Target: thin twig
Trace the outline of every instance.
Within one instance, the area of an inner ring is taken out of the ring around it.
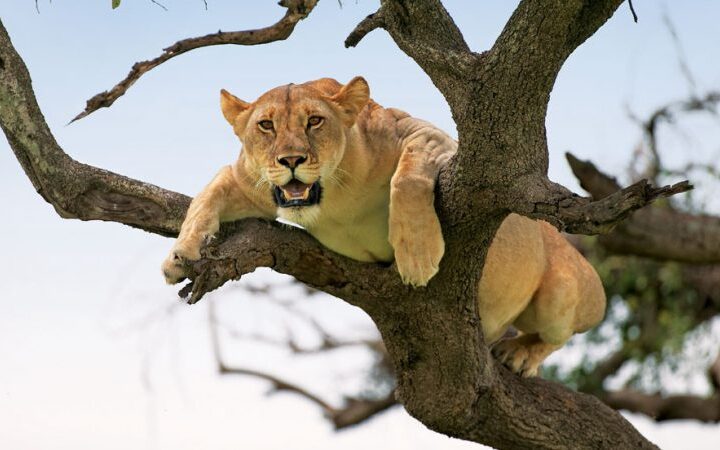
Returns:
[[[99,93],[88,100],[84,110],[73,118],[70,123],[74,122],[85,117],[101,108],[109,107],[120,97],[141,77],[146,73],[174,57],[195,49],[210,46],[231,44],[238,45],[258,45],[285,39],[290,36],[296,24],[307,16],[316,5],[318,0],[281,0],[280,5],[287,8],[287,12],[277,23],[262,29],[228,32],[219,31],[209,35],[181,40],[166,48],[161,55],[153,59],[136,63],[126,77],[109,90]]]
[[[647,120],[642,120],[630,111],[628,116],[642,128],[646,145],[639,147],[629,167],[633,168],[637,163],[637,159],[642,155],[644,150],[650,153],[648,166],[645,170],[639,169],[637,174],[633,174],[633,178],[648,178],[657,184],[659,174],[673,171],[665,167],[662,161],[657,141],[657,131],[660,124],[674,124],[676,117],[681,113],[705,112],[717,116],[717,107],[720,102],[720,91],[709,91],[703,96],[692,95],[689,99],[669,103],[652,112]],[[692,76],[687,80],[692,81]]]
[[[689,85],[691,94],[694,94],[696,90],[696,83],[691,70],[687,61],[687,57],[676,29],[667,12],[664,12],[662,17],[665,25],[671,37],[676,50],[677,56],[678,64],[682,73]]]
[[[629,7],[633,17],[634,22],[637,23],[638,21],[638,17],[636,13],[633,5],[632,0],[628,0]]]
[[[160,3],[156,0],[150,0],[152,3],[158,6],[163,9],[163,10],[168,11],[168,8],[164,6],[164,5]]]
[[[336,430],[358,424],[383,411],[398,404],[395,395],[394,388],[383,397],[377,398],[362,398],[350,396],[344,396],[343,406],[336,408],[326,401],[306,389],[285,380],[280,377],[260,370],[235,366],[230,366],[224,362],[220,346],[219,327],[222,325],[216,314],[216,301],[210,300],[208,307],[208,319],[210,330],[212,352],[220,375],[243,375],[256,377],[270,382],[273,388],[269,393],[280,391],[286,391],[295,393],[317,405],[322,409],[325,416],[333,423]],[[246,337],[275,345],[286,345],[295,353],[310,353],[327,351],[339,347],[347,345],[365,345],[372,351],[386,358],[386,351],[381,340],[374,341],[342,342],[333,337],[324,338],[324,345],[316,349],[300,349],[291,339],[286,342],[269,339],[263,336],[255,336],[247,334]],[[326,343],[332,341],[331,347],[325,347]]]
[[[336,410],[328,403],[317,396],[298,386],[267,373],[257,370],[240,367],[231,367],[224,363],[221,352],[219,336],[217,325],[217,319],[214,302],[210,301],[208,307],[208,316],[213,354],[220,374],[235,374],[252,376],[264,379],[271,382],[274,391],[279,391],[283,390],[293,392],[306,398],[321,407],[327,415],[332,415]]]

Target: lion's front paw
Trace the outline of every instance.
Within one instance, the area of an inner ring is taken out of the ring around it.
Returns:
[[[162,270],[166,283],[171,284],[176,284],[187,278],[188,272],[188,262],[199,260],[201,257],[200,250],[203,241],[197,242],[186,240],[178,240],[168,256],[162,264]]]
[[[439,265],[444,253],[444,244],[439,223],[434,215],[424,223],[413,227],[400,224],[391,227],[391,243],[394,249],[395,259],[398,271],[404,283],[417,287],[426,286],[429,281],[439,270]]]

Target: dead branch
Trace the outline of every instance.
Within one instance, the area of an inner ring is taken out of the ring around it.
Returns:
[[[208,317],[213,355],[217,365],[219,374],[224,375],[240,375],[256,377],[267,381],[271,383],[272,388],[269,394],[282,391],[290,392],[298,395],[321,408],[325,417],[332,422],[336,430],[343,429],[361,423],[383,411],[398,404],[395,398],[394,390],[385,396],[377,399],[346,396],[341,407],[335,407],[323,399],[298,385],[263,371],[237,366],[230,366],[224,362],[221,350],[217,316],[215,310],[215,302],[210,301],[208,307]]]
[[[628,0],[629,8],[631,12],[633,19],[633,20],[636,24],[638,21],[638,17],[636,13],[633,5],[632,0]]]
[[[151,2],[152,3],[159,7],[165,11],[168,11],[168,8],[156,0],[150,0]]]
[[[676,173],[684,176],[692,168],[692,164],[683,170],[676,170],[668,169],[663,163],[657,141],[657,133],[660,125],[674,123],[680,113],[708,113],[717,116],[717,107],[720,102],[720,92],[710,91],[702,96],[693,96],[688,99],[669,103],[657,109],[650,114],[647,120],[642,120],[631,113],[630,117],[643,131],[645,146],[640,148],[646,150],[649,155],[649,161],[642,176],[656,182],[660,173]],[[713,170],[711,165],[706,166]]]
[[[284,300],[274,295],[269,285],[258,288],[242,285],[241,289],[251,296],[259,293],[263,295],[262,301],[271,303],[301,322],[317,335],[319,343],[312,346],[301,345],[289,329],[286,338],[272,337],[262,333],[254,333],[242,331],[232,327],[215,317],[213,319],[216,327],[223,328],[232,338],[252,341],[288,350],[297,355],[306,355],[323,353],[353,347],[365,347],[382,357],[388,357],[380,338],[356,339],[345,339],[335,336],[311,314],[295,306],[296,302]],[[301,285],[298,281],[293,280],[293,284]]]
[[[108,90],[95,95],[87,101],[86,108],[69,122],[74,122],[85,117],[101,108],[109,107],[120,97],[126,93],[128,89],[146,73],[173,58],[189,51],[204,47],[219,45],[242,45],[246,46],[263,44],[286,39],[290,36],[298,22],[306,18],[317,4],[317,0],[280,0],[279,5],[287,9],[285,15],[276,23],[268,27],[252,30],[225,32],[219,31],[215,33],[199,37],[184,39],[164,49],[161,55],[153,59],[135,63],[127,76],[113,87]]]
[[[531,203],[532,211],[517,207],[516,212],[547,221],[560,229],[569,233],[592,235],[608,233],[625,220],[634,212],[659,199],[669,197],[692,189],[691,185],[686,181],[667,186],[656,188],[652,186],[644,179],[634,184],[594,201],[571,193],[564,188],[548,190],[544,199]]]
[[[654,207],[636,212],[631,218],[615,228],[613,232],[601,237],[599,242],[610,251],[620,254],[630,254],[680,262],[699,264],[720,263],[720,218],[711,216],[688,214],[668,208]],[[599,171],[592,163],[581,161],[567,153],[567,158],[574,173],[584,188],[600,201],[617,195],[619,187],[615,180]]]

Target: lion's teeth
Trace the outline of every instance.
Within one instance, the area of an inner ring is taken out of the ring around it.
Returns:
[[[308,187],[302,192],[292,192],[281,188],[283,194],[286,200],[295,200],[297,199],[306,200],[309,198],[310,194],[310,188]]]

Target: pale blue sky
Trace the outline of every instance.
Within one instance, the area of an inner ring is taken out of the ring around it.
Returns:
[[[0,271],[3,275],[0,323],[0,449],[169,448],[331,449],[336,448],[476,448],[432,434],[397,410],[349,433],[334,435],[311,404],[287,395],[264,398],[264,384],[253,380],[216,378],[208,350],[204,305],[184,309],[147,331],[114,332],[137,318],[173,305],[175,289],[164,286],[158,268],[171,241],[119,225],[62,220],[32,189],[4,139],[0,137],[0,184],[5,212],[0,228]],[[114,12],[107,1],[40,1],[40,15],[31,1],[7,0],[0,4],[0,17],[30,69],[38,99],[53,132],[68,153],[80,160],[192,195],[200,189],[220,166],[235,159],[239,145],[218,110],[218,93],[222,87],[247,100],[276,85],[328,76],[344,81],[358,74],[367,77],[375,100],[433,122],[454,134],[454,126],[444,101],[419,68],[398,50],[384,31],[372,32],[354,49],[344,49],[342,41],[358,21],[377,8],[377,2],[345,0],[341,10],[335,0],[323,0],[307,20],[300,23],[290,40],[265,46],[206,48],[181,56],[146,75],[113,106],[68,127],[64,125],[83,108],[86,99],[118,82],[136,61],[150,58],[178,39],[217,31],[263,27],[277,20],[285,11],[273,2],[208,0],[208,12],[201,0],[165,1],[168,13],[146,0],[127,0]],[[675,49],[660,17],[664,10],[672,17],[701,91],[720,87],[720,2],[709,0],[670,2],[634,0],[641,21],[635,25],[625,3],[607,25],[573,55],[561,73],[551,99],[547,124],[553,178],[577,189],[561,154],[569,149],[619,176],[640,134],[626,117],[626,105],[642,115],[661,103],[685,96],[689,90],[678,68]],[[483,50],[493,42],[517,1],[445,1],[473,50]],[[694,438],[693,448],[715,448],[720,439],[719,427],[690,424],[657,427],[638,417],[636,423],[664,448],[683,448]],[[687,141],[670,136],[672,158],[698,157],[718,152],[718,135],[700,134],[711,126],[700,120],[688,126],[704,139]],[[238,314],[257,324],[273,324],[274,315],[240,300]],[[339,302],[328,310],[331,318],[363,322],[365,316]],[[281,359],[247,348],[242,355],[249,364],[264,364]],[[151,396],[142,388],[142,358],[150,361]],[[275,432],[278,420],[287,424],[286,433]],[[351,357],[343,364],[350,368],[357,362]]]

